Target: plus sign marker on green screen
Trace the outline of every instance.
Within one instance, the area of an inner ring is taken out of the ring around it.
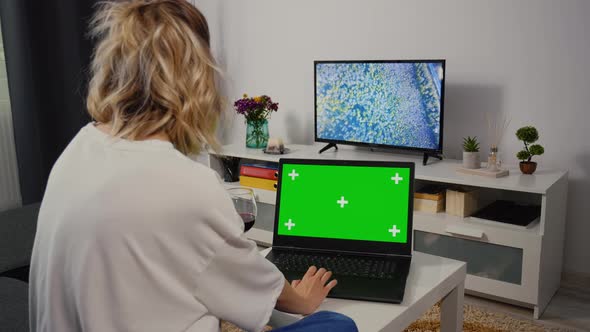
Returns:
[[[280,208],[278,227],[278,235],[372,241],[406,243],[409,201],[410,197],[410,170],[406,168],[397,168],[358,166],[316,165],[284,164],[281,179]]]

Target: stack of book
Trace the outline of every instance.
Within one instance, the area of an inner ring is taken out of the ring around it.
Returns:
[[[441,186],[435,185],[427,185],[422,188],[416,191],[414,195],[414,211],[417,211],[433,213],[443,212],[445,209],[445,188]]]
[[[278,167],[274,164],[242,164],[240,168],[240,185],[249,187],[262,189],[275,191],[277,190],[276,186],[278,178]]]

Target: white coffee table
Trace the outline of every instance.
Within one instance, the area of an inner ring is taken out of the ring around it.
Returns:
[[[354,319],[360,331],[402,331],[412,323],[418,319],[437,302],[442,300],[441,305],[441,332],[462,331],[464,286],[466,275],[466,263],[418,252],[414,252],[409,275],[407,281],[404,300],[400,305],[364,301],[333,299],[329,298],[321,305],[320,310],[328,310],[344,314]],[[266,255],[271,249],[264,249],[261,254]]]

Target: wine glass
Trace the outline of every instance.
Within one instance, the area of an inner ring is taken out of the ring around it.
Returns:
[[[244,228],[245,232],[252,228],[255,222],[257,214],[257,206],[254,191],[249,188],[238,187],[234,188],[229,188],[228,192],[233,202],[235,208],[238,213],[242,219],[244,223]]]

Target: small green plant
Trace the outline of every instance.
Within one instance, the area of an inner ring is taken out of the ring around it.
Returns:
[[[469,136],[463,139],[463,150],[466,152],[479,152],[479,143],[477,140],[477,136],[471,137]]]
[[[516,156],[518,159],[524,162],[531,162],[532,157],[536,155],[542,155],[544,152],[544,147],[538,144],[531,144],[538,140],[539,136],[538,132],[536,128],[532,126],[526,126],[517,130],[516,137],[520,140],[524,142],[524,149],[518,152]]]

